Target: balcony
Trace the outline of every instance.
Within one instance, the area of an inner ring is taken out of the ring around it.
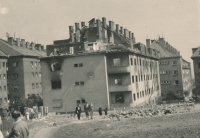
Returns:
[[[123,85],[116,85],[114,86],[109,86],[109,91],[112,92],[117,92],[128,91],[132,91],[132,86],[130,85],[125,86]]]
[[[125,67],[121,66],[115,66],[111,67],[108,67],[108,74],[117,73],[129,73],[130,71],[130,67],[128,66]]]

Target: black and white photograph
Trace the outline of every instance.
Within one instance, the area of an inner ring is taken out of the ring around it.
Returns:
[[[200,0],[0,0],[0,138],[200,138]]]

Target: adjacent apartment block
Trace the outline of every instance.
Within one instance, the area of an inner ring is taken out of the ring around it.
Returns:
[[[23,39],[20,40],[18,37],[15,41],[15,39],[9,36],[8,41],[7,41],[0,39],[0,49],[7,57],[7,64],[1,66],[6,66],[7,70],[7,72],[5,78],[7,79],[8,83],[6,87],[8,88],[7,94],[11,105],[18,102],[22,99],[26,98],[31,94],[42,94],[41,81],[41,69],[39,57],[45,56],[46,54],[44,50],[44,46],[40,44],[36,44],[27,42]]]
[[[70,38],[66,40],[62,40],[54,41],[54,45],[48,45],[47,50],[47,55],[50,56],[41,58],[42,74],[42,86],[44,105],[48,106],[50,112],[73,112],[77,104],[79,104],[83,107],[86,102],[94,104],[94,110],[97,110],[101,105],[104,109],[106,105],[109,109],[125,107],[132,107],[147,103],[156,103],[160,96],[159,61],[158,63],[159,56],[159,52],[140,43],[135,43],[135,39],[130,31],[130,34],[127,30],[119,29],[119,25],[114,26],[114,22],[110,21],[108,26],[103,17],[102,21],[92,19],[89,23],[89,28],[83,23],[80,29],[76,22],[76,31],[71,34],[72,31],[70,29]],[[83,33],[79,37],[79,32]],[[85,28],[84,32],[80,31]]]
[[[195,94],[199,96],[200,94],[200,47],[195,47],[197,48],[192,48],[192,55],[191,59],[193,60],[194,71],[195,83]]]
[[[159,38],[159,40],[153,40],[147,39],[146,42],[147,46],[156,49],[161,52],[160,53],[159,65],[160,73],[161,92],[162,98],[167,97],[168,94],[171,93],[175,94],[177,97],[182,98],[182,97],[190,95],[192,91],[192,82],[191,69],[190,62],[187,61],[182,58],[179,51],[178,51],[162,38]]]
[[[8,58],[6,54],[4,54],[1,50],[0,53],[0,109],[3,108],[8,108],[8,101],[7,86],[7,58]]]

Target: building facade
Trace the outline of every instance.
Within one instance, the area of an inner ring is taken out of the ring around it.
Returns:
[[[148,46],[156,49],[161,52],[160,53],[161,57],[159,61],[160,76],[161,88],[161,94],[163,98],[165,98],[171,94],[172,94],[178,98],[182,98],[185,96],[191,96],[192,92],[192,82],[191,69],[190,62],[188,62],[182,58],[179,51],[177,50],[164,40],[164,38],[159,38],[159,40],[153,40],[147,39],[146,42]]]
[[[199,97],[200,93],[200,47],[196,47],[198,48],[192,48],[192,55],[191,59],[193,60],[194,73],[195,85],[195,91],[196,97],[198,95]]]
[[[40,44],[36,44],[27,42],[23,39],[20,40],[18,37],[16,40],[9,36],[8,41],[7,41],[0,39],[0,50],[8,57],[7,70],[7,78],[8,82],[7,89],[8,87],[8,92],[7,94],[11,105],[14,103],[19,103],[21,99],[22,100],[26,98],[31,94],[37,94],[42,96],[41,79],[41,69],[39,57],[45,56],[46,54],[44,50],[44,47]]]
[[[8,90],[7,85],[7,58],[8,58],[1,50],[0,53],[0,109],[3,108],[8,108],[8,103],[9,105],[8,99],[7,88]]]
[[[44,105],[48,106],[50,112],[73,112],[77,104],[81,104],[82,108],[86,102],[94,104],[94,110],[97,110],[101,105],[104,109],[105,105],[110,109],[126,107],[133,107],[147,103],[155,103],[159,100],[160,94],[159,67],[158,63],[159,55],[158,51],[147,47],[140,43],[135,43],[135,38],[131,35],[128,36],[128,31],[122,28],[120,32],[116,29],[120,27],[116,24],[116,28],[112,28],[114,23],[111,20],[107,26],[104,17],[101,22],[98,20],[91,20],[89,23],[89,27],[83,27],[86,28],[87,35],[81,35],[81,37],[86,37],[88,40],[76,41],[72,41],[77,35],[78,30],[74,33],[71,34],[69,40],[64,40],[54,41],[54,44],[47,46],[47,55],[50,56],[41,58],[42,74],[42,84]]]

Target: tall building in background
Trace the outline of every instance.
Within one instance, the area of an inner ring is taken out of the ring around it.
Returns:
[[[160,53],[159,66],[160,72],[161,92],[162,97],[165,98],[169,95],[173,94],[174,95],[180,98],[182,98],[185,96],[189,96],[192,94],[193,82],[192,83],[191,69],[190,62],[187,61],[183,59],[178,50],[177,50],[162,38],[157,39],[159,40],[153,40],[147,39],[146,42],[147,47],[150,47],[156,49],[161,52]]]
[[[135,43],[135,39],[134,34],[118,25],[114,26],[114,22],[110,21],[108,26],[106,23],[106,18],[102,18],[103,21],[92,19],[87,27],[83,21],[80,28],[79,23],[75,23],[75,31],[71,25],[69,29],[70,38],[65,40],[60,40],[54,41],[54,45],[47,45],[47,53],[48,57],[41,58],[42,74],[42,86],[44,105],[48,106],[50,112],[73,112],[77,104],[81,104],[82,108],[86,102],[94,104],[94,110],[97,110],[101,105],[104,109],[105,105],[110,109],[122,107],[132,107],[145,104],[146,103],[154,103],[158,102],[160,95],[159,66],[158,62],[159,58],[159,52],[140,43]]]
[[[199,96],[200,94],[200,47],[195,47],[197,48],[192,48],[192,54],[191,58],[193,61],[194,71],[194,75],[195,79],[194,77],[195,81],[195,94]]]
[[[41,69],[39,57],[42,57],[46,55],[44,48],[45,47],[40,44],[36,44],[27,42],[23,39],[20,40],[18,37],[16,40],[11,37],[9,37],[7,41],[0,39],[0,49],[7,57],[7,64],[3,64],[5,62],[2,62],[2,66],[2,67],[6,66],[7,70],[7,72],[5,78],[6,78],[8,82],[7,87],[8,89],[7,94],[10,101],[10,104],[17,103],[21,100],[28,97],[31,94],[35,94],[42,95],[41,80]]]

